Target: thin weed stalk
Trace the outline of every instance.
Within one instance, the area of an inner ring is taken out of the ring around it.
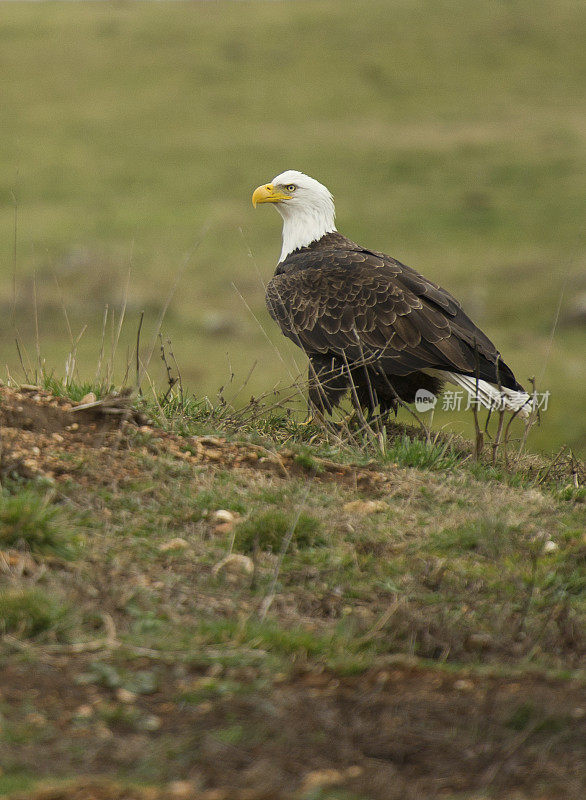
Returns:
[[[30,375],[24,363],[23,352],[20,345],[19,340],[18,333],[15,339],[15,343],[19,359],[20,364],[24,374],[27,383],[32,383],[32,366],[30,362],[26,348],[22,347],[29,363],[31,371]]]
[[[477,343],[474,341],[475,369],[475,394],[474,401],[472,405],[475,432],[474,453],[475,461],[479,462],[482,454],[484,443],[484,435],[480,426],[478,416],[479,388],[479,380],[480,382],[479,371],[480,367]]]
[[[135,363],[136,369],[136,386],[138,394],[142,397],[142,389],[140,383],[140,340],[142,328],[144,317],[144,310],[141,310],[140,317],[137,331],[136,344],[136,359]]]
[[[33,277],[33,304],[35,328],[35,345],[37,361],[37,367],[35,371],[35,382],[41,382],[43,378],[43,368],[41,356],[38,313],[36,277],[36,270]]]
[[[108,318],[109,308],[108,304],[106,304],[104,310],[100,342],[100,346],[96,371],[94,381],[98,385],[101,381],[101,374],[104,352],[106,331]]]

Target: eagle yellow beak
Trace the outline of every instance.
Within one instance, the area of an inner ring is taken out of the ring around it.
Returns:
[[[261,203],[276,203],[282,200],[291,199],[291,195],[286,194],[273,186],[272,184],[265,184],[267,185],[262,185],[256,188],[252,196],[252,201],[253,207]]]

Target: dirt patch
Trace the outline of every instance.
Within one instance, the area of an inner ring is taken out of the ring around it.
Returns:
[[[271,800],[267,797],[262,798],[250,794],[237,792],[228,794],[221,790],[197,791],[190,781],[173,781],[165,788],[130,786],[106,780],[88,778],[57,787],[47,787],[31,792],[21,793],[11,796],[10,800],[256,800]]]
[[[313,457],[310,466],[303,465],[292,450],[286,448],[276,451],[252,443],[234,442],[220,436],[178,436],[147,424],[145,416],[130,407],[130,395],[114,395],[95,403],[75,403],[34,386],[26,386],[19,389],[0,387],[0,473],[4,475],[14,473],[26,478],[41,477],[63,480],[74,475],[79,480],[79,464],[94,465],[91,477],[99,482],[100,476],[111,478],[124,473],[124,455],[130,449],[137,448],[137,436],[141,437],[140,447],[146,452],[165,454],[192,464],[203,464],[229,469],[269,470],[284,478],[308,474],[315,480],[334,480],[372,494],[379,493],[388,479],[387,475],[373,468],[341,464]]]
[[[94,423],[94,431],[119,427],[121,420],[139,422],[144,421],[143,415],[131,409],[131,396],[129,392],[116,393],[97,401],[92,393],[78,403],[74,403],[63,397],[56,397],[38,386],[21,386],[18,390],[0,386],[0,422],[6,427],[36,432],[51,433],[58,431],[77,431],[80,426],[87,427]]]
[[[578,798],[586,777],[586,697],[583,685],[527,676],[517,679],[446,673],[397,662],[357,677],[342,678],[326,671],[311,671],[242,695],[194,700],[196,689],[205,685],[206,675],[190,669],[180,676],[168,669],[158,692],[134,696],[79,682],[79,673],[70,673],[68,668],[11,666],[1,674],[0,689],[2,700],[14,706],[34,698],[35,711],[28,711],[29,725],[44,723],[43,758],[38,758],[38,746],[28,752],[41,771],[67,775],[75,766],[75,741],[83,743],[85,771],[111,776],[173,741],[173,747],[155,778],[166,790],[132,790],[88,780],[71,787],[17,795],[32,800],[164,800],[182,797],[205,800],[269,798],[284,800],[319,796],[317,789],[343,789],[355,796],[382,800],[463,795],[486,790],[501,798]],[[157,722],[140,730],[129,721],[141,718]],[[10,763],[12,747],[3,744],[3,762]]]
[[[169,797],[168,793],[147,788],[125,787],[114,783],[89,779],[60,787],[41,789],[33,792],[21,793],[13,796],[14,800],[21,798],[29,800],[163,800]]]
[[[58,474],[67,474],[67,470],[53,469],[53,463],[57,451],[67,456],[74,453],[82,454],[85,448],[95,449],[112,442],[112,436],[123,429],[126,424],[136,418],[129,406],[127,397],[121,396],[114,402],[93,405],[75,404],[63,397],[57,397],[34,386],[25,386],[18,390],[0,386],[0,471],[3,476],[12,474],[27,478],[38,477],[54,477]]]

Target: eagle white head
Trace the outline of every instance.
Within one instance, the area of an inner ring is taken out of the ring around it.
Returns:
[[[334,200],[328,189],[316,180],[296,170],[287,170],[274,178],[270,183],[259,186],[252,195],[253,206],[262,203],[274,203],[283,219],[282,249],[279,261],[283,261],[288,254],[319,239],[327,233],[336,231]]]

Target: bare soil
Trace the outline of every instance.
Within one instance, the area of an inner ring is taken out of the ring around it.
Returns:
[[[191,706],[176,700],[181,688],[202,679],[201,673],[189,670],[178,676],[168,669],[161,692],[132,699],[132,706],[158,722],[157,730],[139,733],[129,731],[123,719],[105,729],[99,723],[99,710],[116,701],[116,692],[76,683],[82,664],[69,660],[61,665],[12,666],[2,671],[0,691],[3,701],[16,707],[34,698],[36,714],[43,713],[53,733],[49,740],[20,751],[21,762],[42,775],[58,766],[61,774],[75,773],[81,745],[85,772],[113,776],[147,750],[154,754],[172,740],[176,754],[168,758],[167,789],[156,797],[172,797],[174,776],[180,773],[193,792],[192,797],[243,798],[295,798],[311,787],[343,787],[355,796],[377,799],[466,796],[482,791],[496,797],[558,798],[579,797],[583,787],[586,750],[586,699],[583,685],[524,675],[516,679],[462,674],[452,675],[414,665],[395,664],[353,678],[314,670],[246,694]],[[89,782],[86,794],[79,788],[18,797],[67,798],[135,797],[124,790],[103,789],[103,794],[91,794]],[[519,731],[527,716],[531,723]]]

